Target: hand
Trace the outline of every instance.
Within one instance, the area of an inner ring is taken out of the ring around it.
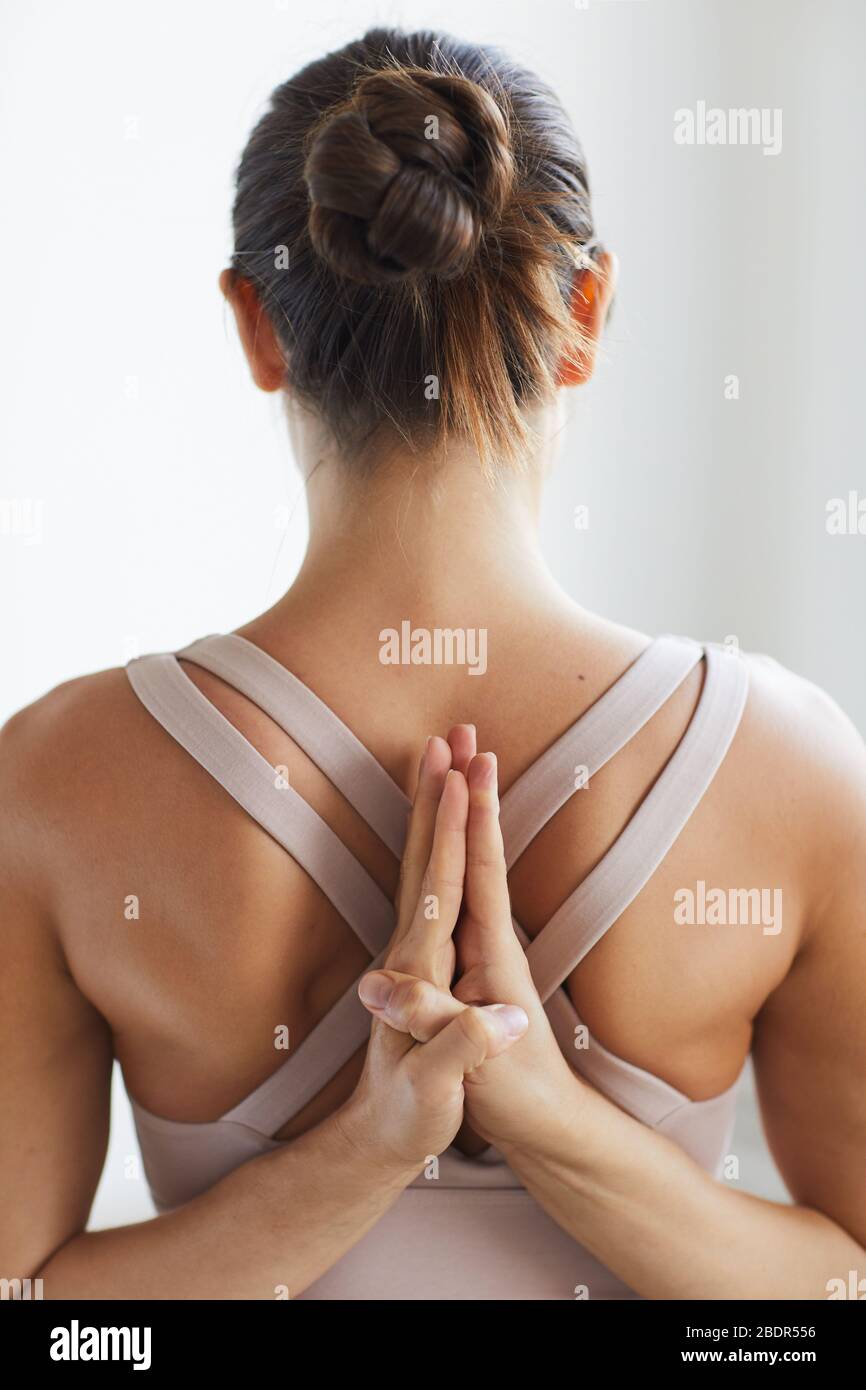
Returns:
[[[531,976],[526,954],[513,925],[499,812],[497,759],[491,752],[473,757],[468,768],[469,805],[463,915],[456,934],[459,979],[451,993],[464,1005],[476,1005],[484,999],[507,999],[522,1007],[530,1022],[523,1039],[505,1056],[491,1059],[467,1078],[465,1112],[470,1123],[484,1139],[498,1147],[536,1142],[553,1115],[565,1104],[575,1105],[579,1101],[580,1083],[563,1056]]]
[[[483,1006],[490,1000],[507,999],[524,1011],[530,1024],[521,1040],[506,1053],[490,1057],[465,1077],[465,1115],[472,1128],[489,1143],[499,1146],[531,1144],[562,1105],[577,1103],[581,1083],[565,1061],[533,983],[524,951],[513,928],[499,815],[496,759],[491,753],[473,757],[475,745],[459,759],[467,765],[468,808],[462,915],[456,934],[459,979],[449,992],[437,978],[435,992],[420,990],[402,961],[399,974],[388,960],[385,970],[365,977],[365,981],[382,980],[377,1004],[368,986],[361,996],[372,1012],[396,1030],[407,1032],[426,1045],[465,1008]],[[387,998],[386,981],[392,986]]]
[[[362,1075],[347,1107],[355,1141],[375,1150],[385,1163],[421,1169],[429,1156],[448,1148],[463,1121],[464,1082],[479,1065],[503,1052],[526,1029],[526,1018],[519,1009],[456,1006],[450,1019],[440,1019],[436,1034],[421,1047],[409,1027],[400,1032],[375,1019]],[[376,1013],[376,981],[409,980],[401,992],[408,1021],[417,1013],[422,1016],[447,991],[453,975],[455,955],[452,935],[460,910],[464,881],[469,793],[465,778],[451,767],[451,747],[444,739],[430,739],[421,767],[401,872],[397,926],[384,970],[365,975],[360,987],[361,999]]]

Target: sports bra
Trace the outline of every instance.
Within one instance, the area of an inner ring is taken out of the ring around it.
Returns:
[[[706,1170],[718,1176],[730,1143],[739,1080],[717,1096],[697,1103],[658,1077],[614,1055],[584,1029],[563,983],[648,882],[704,795],[736,734],[747,696],[747,660],[726,649],[668,635],[654,639],[608,690],[520,776],[501,798],[501,821],[508,868],[580,785],[591,794],[591,779],[657,712],[701,660],[705,665],[703,688],[688,727],[659,776],[612,846],[531,942],[518,922],[514,923],[558,1043],[572,1069],[628,1113],[673,1140]],[[236,634],[214,634],[176,652],[141,655],[125,667],[134,693],[159,723],[305,870],[363,942],[373,965],[383,963],[394,925],[393,904],[328,825],[202,693],[179,664],[178,656],[210,672],[258,705],[300,746],[396,857],[402,853],[411,803],[380,763],[315,693],[258,646]],[[300,1299],[625,1299],[637,1296],[551,1220],[494,1148],[469,1158],[453,1145],[412,1182],[376,1225],[312,1286],[289,1294]],[[130,1098],[148,1184],[159,1213],[181,1206],[247,1160],[281,1146],[272,1136],[320,1091],[368,1037],[372,1019],[357,997],[357,980],[278,1068],[249,1095],[211,1123],[183,1123],[156,1116]]]

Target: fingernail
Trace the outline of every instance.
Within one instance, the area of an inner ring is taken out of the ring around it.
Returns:
[[[470,783],[476,790],[485,790],[494,788],[496,784],[497,768],[496,754],[486,753],[475,758],[470,767]]]
[[[358,986],[359,996],[363,1003],[375,1009],[382,1010],[386,1008],[394,990],[394,982],[385,974],[371,973],[363,977]]]
[[[496,1014],[506,1036],[512,1040],[518,1039],[528,1030],[529,1024],[528,1015],[521,1007],[507,1004],[494,1004],[487,1007],[489,1011]]]

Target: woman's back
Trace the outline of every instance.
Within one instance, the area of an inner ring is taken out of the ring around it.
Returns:
[[[125,673],[118,669],[62,686],[25,714],[34,751],[52,777],[32,776],[26,791],[36,820],[53,832],[40,838],[66,952],[78,985],[109,1022],[131,1094],[150,1111],[174,1120],[210,1122],[228,1110],[286,1058],[273,1039],[282,1024],[294,1049],[369,962],[368,952],[309,877],[165,732],[136,699]],[[821,880],[798,835],[815,816],[823,792],[797,742],[811,704],[824,721],[823,698],[776,666],[731,653],[750,667],[750,693],[742,721],[721,769],[648,885],[571,977],[569,988],[580,1016],[603,1045],[699,1101],[720,1093],[736,1079],[749,1047],[752,1018],[789,967],[805,926],[809,894]],[[308,685],[346,723],[409,797],[426,736],[459,721],[476,724],[480,746],[496,748],[505,789],[607,690],[646,647],[647,639],[565,607],[555,617],[530,610],[486,623],[488,670],[475,679],[462,667],[384,665],[378,660],[386,607],[358,629],[346,607],[330,616],[320,598],[315,610],[266,615],[240,631]],[[641,731],[555,815],[519,859],[510,876],[514,914],[533,937],[609,848],[659,776],[695,714],[705,674],[699,663]],[[398,862],[296,743],[244,697],[190,661],[186,674],[324,819],[390,898],[396,887]],[[783,903],[783,914],[740,925],[682,925],[678,893],[713,888],[764,889],[763,902]],[[361,1054],[284,1131],[298,1134],[341,1101],[359,1074]]]

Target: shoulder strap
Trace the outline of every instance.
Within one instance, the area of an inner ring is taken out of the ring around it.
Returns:
[[[739,725],[746,699],[748,679],[746,662],[738,655],[715,647],[706,648],[707,673],[697,709],[681,741],[659,778],[612,847],[531,943],[526,952],[532,974],[542,1000],[547,1000],[632,902],[668,852],[708,788],[726,754]]]
[[[271,1137],[291,1119],[330,1082],[341,1068],[369,1038],[373,1018],[361,1003],[358,993],[359,976],[309,1033],[291,1056],[255,1090],[221,1118],[241,1123]],[[364,974],[383,965],[387,951],[383,950],[364,970]]]
[[[126,668],[134,692],[152,715],[309,874],[375,957],[388,944],[394,927],[394,906],[355,857],[328,826],[233,725],[205,697],[183,671],[172,654],[156,654],[135,659]]]
[[[508,865],[510,869],[536,835],[577,790],[576,768],[585,768],[588,779],[601,769],[658,711],[702,658],[702,648],[698,643],[671,635],[657,638],[597,701],[514,783],[502,797],[500,817]]]
[[[176,653],[218,676],[255,703],[292,737],[396,856],[402,855],[411,803],[384,768],[336,714],[317,695],[265,651],[237,634],[207,636]]]

